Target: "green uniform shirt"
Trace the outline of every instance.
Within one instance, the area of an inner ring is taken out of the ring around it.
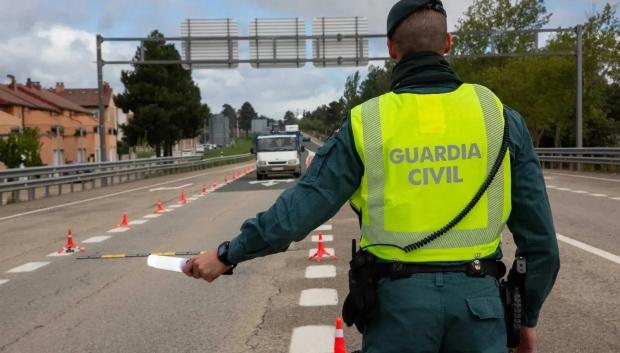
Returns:
[[[239,235],[230,242],[229,262],[236,263],[286,250],[292,241],[300,241],[316,228],[336,214],[359,186],[364,171],[364,167],[355,149],[349,116],[347,116],[336,134],[332,137],[318,150],[310,167],[298,183],[281,194],[271,208],[244,222]],[[550,208],[541,168],[529,132],[523,119],[517,112],[505,106],[504,115],[510,126],[510,141],[509,145],[512,180],[512,211],[507,223],[517,246],[517,255],[525,257],[528,262],[525,299],[526,326],[535,326],[543,303],[554,284],[559,268],[559,252]],[[394,86],[394,92],[435,93],[451,92],[460,85],[457,76],[447,80],[444,66],[436,76],[434,65],[418,65],[408,79],[418,75],[424,78],[424,84],[416,84],[414,80],[404,80]],[[501,247],[491,258],[502,259]]]

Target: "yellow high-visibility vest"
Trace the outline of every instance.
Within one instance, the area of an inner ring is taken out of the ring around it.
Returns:
[[[419,249],[407,252],[395,247],[375,244],[390,244],[403,248],[422,239],[441,228],[458,215],[480,188],[490,171],[501,149],[504,127],[503,104],[486,86],[463,84],[453,92],[437,94],[388,93],[370,100],[352,109],[351,118],[354,141],[365,170],[360,186],[350,200],[352,206],[362,214],[362,236],[360,245],[381,259],[408,262],[437,262],[468,261],[494,254],[500,244],[502,230],[511,211],[511,189],[509,153],[505,154],[502,165],[484,195],[466,217],[447,233]]]

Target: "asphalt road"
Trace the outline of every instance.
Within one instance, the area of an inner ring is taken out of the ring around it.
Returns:
[[[251,174],[157,218],[142,218],[152,213],[158,198],[169,208],[175,204],[181,190],[189,197],[198,194],[203,184],[219,183],[250,164],[242,164],[146,180],[0,208],[0,352],[332,352],[334,319],[338,316],[347,290],[346,275],[350,251],[350,239],[358,236],[357,218],[346,205],[333,219],[326,221],[325,237],[334,236],[325,246],[334,249],[337,260],[326,259],[320,264],[308,260],[309,251],[317,246],[310,238],[292,245],[287,252],[241,264],[233,276],[220,278],[212,284],[187,278],[182,274],[148,268],[145,258],[98,260],[76,260],[76,256],[47,257],[63,245],[67,228],[72,227],[76,243],[87,248],[85,254],[93,254],[202,250],[212,248],[236,235],[242,221],[268,208],[283,190],[295,182],[285,177],[258,183]],[[562,267],[558,281],[544,308],[539,326],[539,352],[620,352],[620,274],[619,253],[620,199],[620,179],[616,176],[580,174],[546,171],[546,177],[558,233],[604,252],[560,242]],[[119,223],[123,209],[127,211],[130,220],[147,220],[123,233],[107,233]],[[349,351],[359,348],[361,336],[353,329],[344,328]],[[29,272],[6,272],[32,262],[50,262]],[[504,240],[507,263],[515,248],[507,231]],[[89,237],[110,236],[99,243],[84,243]]]

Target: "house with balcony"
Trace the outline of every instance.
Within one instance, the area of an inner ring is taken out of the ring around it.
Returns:
[[[118,159],[117,150],[117,142],[123,137],[119,130],[119,120],[126,121],[126,115],[115,104],[113,97],[113,91],[107,82],[103,85],[105,117],[106,141],[106,145],[108,161],[114,161]],[[89,111],[98,121],[99,113],[99,103],[98,98],[99,92],[97,88],[65,88],[64,82],[58,82],[56,87],[50,90],[54,93],[72,102]],[[99,158],[99,153],[96,153],[97,161]]]

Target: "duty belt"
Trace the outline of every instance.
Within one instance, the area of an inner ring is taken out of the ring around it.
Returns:
[[[475,260],[472,262],[459,265],[437,265],[410,263],[396,262],[377,263],[374,265],[379,267],[379,277],[388,277],[393,280],[410,277],[412,275],[418,273],[458,272],[465,273],[469,276],[476,277],[492,276],[498,279],[503,277],[506,272],[506,267],[501,261],[493,260]]]

